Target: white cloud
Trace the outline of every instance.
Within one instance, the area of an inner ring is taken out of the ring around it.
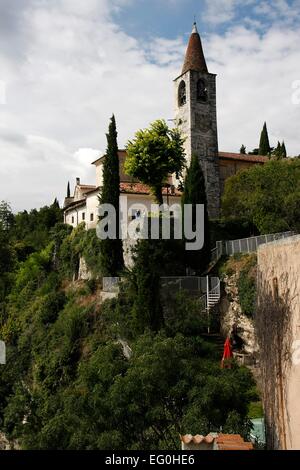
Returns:
[[[292,82],[300,78],[300,51],[297,46],[300,40],[300,32],[296,30],[284,30],[274,26],[262,36],[255,32],[240,27],[232,30],[223,37],[217,35],[211,36],[206,47],[212,60],[210,64],[209,70],[218,74],[218,107],[220,148],[224,150],[238,151],[243,142],[250,150],[258,145],[259,135],[264,121],[267,121],[271,140],[274,146],[280,140],[285,139],[289,154],[294,155],[300,153],[298,126],[300,115],[300,107],[292,103]]]
[[[261,1],[257,3],[254,9],[254,12],[259,15],[264,15],[267,20],[274,22],[284,24],[294,24],[298,22],[300,15],[300,0],[294,0],[289,2],[286,0],[272,0],[272,2],[266,1]]]
[[[204,0],[205,4],[205,9],[204,13],[205,21],[214,25],[218,25],[229,22],[233,20],[237,20],[241,23],[241,17],[239,14],[239,8],[245,8],[249,15],[255,14],[259,16],[260,20],[251,18],[251,26],[256,28],[260,22],[266,24],[270,23],[293,24],[295,25],[298,22],[300,14],[300,0],[271,0]]]
[[[3,43],[0,52],[1,80],[6,82],[6,105],[0,104],[0,153],[1,157],[0,176],[1,185],[0,198],[11,201],[15,210],[40,206],[50,202],[56,197],[63,198],[68,180],[73,181],[77,175],[85,182],[94,184],[94,171],[90,164],[106,147],[105,134],[110,116],[114,112],[117,119],[120,148],[140,128],[157,118],[173,118],[173,80],[180,72],[185,46],[182,38],[172,40],[159,38],[137,40],[122,31],[112,20],[111,12],[134,0],[57,0],[33,2],[22,0],[28,8],[18,10],[19,19],[12,21],[8,44]],[[232,28],[224,35],[212,34],[202,38],[210,71],[218,74],[218,115],[220,150],[237,151],[243,142],[250,149],[256,146],[263,122],[267,120],[273,142],[285,138],[289,153],[300,154],[298,135],[300,107],[292,104],[292,83],[300,78],[300,32],[293,27],[283,29],[276,24],[262,35],[244,27]],[[13,49],[10,41],[13,36]]]
[[[238,7],[241,6],[245,7],[250,6],[256,3],[256,0],[204,0],[205,4],[205,8],[204,13],[205,21],[214,25],[217,25],[228,22],[232,20],[236,17]]]
[[[105,135],[111,113],[116,113],[119,135],[119,145],[123,146],[138,128],[144,126],[157,117],[172,118],[172,79],[177,72],[174,62],[181,56],[175,51],[179,41],[172,42],[156,39],[146,47],[125,33],[110,20],[110,12],[125,4],[129,0],[117,0],[113,2],[94,0],[79,1],[55,0],[50,2],[28,3],[28,7],[22,15],[25,25],[22,37],[24,44],[24,55],[20,57],[4,50],[0,51],[0,67],[7,86],[7,104],[0,107],[0,149],[3,163],[0,168],[1,192],[0,199],[6,199],[12,202],[14,209],[19,210],[49,203],[56,196],[62,199],[67,181],[80,175],[83,181],[94,184],[94,173],[90,164],[95,158],[95,152],[105,151],[106,145]]]

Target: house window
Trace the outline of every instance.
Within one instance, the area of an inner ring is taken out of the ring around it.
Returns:
[[[94,213],[91,213],[90,216],[90,221],[93,222],[94,220]]]
[[[74,216],[72,216],[72,218],[71,221],[72,219],[72,224],[74,224]]]
[[[82,215],[82,220],[85,221],[85,212],[83,212]]]

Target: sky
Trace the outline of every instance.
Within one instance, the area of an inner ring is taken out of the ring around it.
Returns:
[[[122,148],[138,129],[147,127],[151,121],[160,118],[168,120],[174,117],[174,99],[173,80],[180,72],[187,43],[195,16],[202,40],[209,71],[217,74],[217,98],[219,141],[219,150],[238,152],[243,143],[249,151],[257,147],[263,123],[267,122],[271,144],[276,146],[278,140],[285,140],[288,154],[292,156],[300,154],[299,124],[300,120],[300,0],[276,0],[268,1],[246,0],[0,0],[0,200],[9,201],[14,211],[41,207],[52,202],[56,196],[62,203],[69,180],[73,190],[76,176],[85,184],[95,184],[95,172],[91,162],[105,151],[107,130],[110,116],[114,113],[117,119],[119,147]]]

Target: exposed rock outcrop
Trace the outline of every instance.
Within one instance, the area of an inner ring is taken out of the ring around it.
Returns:
[[[221,318],[221,332],[225,337],[234,333],[237,338],[241,340],[240,345],[243,351],[248,354],[253,354],[257,352],[258,348],[255,336],[254,324],[252,319],[242,313],[242,309],[240,304],[238,292],[238,286],[239,272],[233,273],[235,274],[225,275],[223,280],[224,284],[225,294],[222,298],[219,306]]]
[[[16,450],[20,450],[20,446],[19,445],[16,441],[10,442],[2,432],[0,432],[0,452],[3,451]]]
[[[80,257],[79,263],[78,276],[78,280],[91,280],[93,276],[92,275],[87,266],[87,264],[84,258],[82,257]]]

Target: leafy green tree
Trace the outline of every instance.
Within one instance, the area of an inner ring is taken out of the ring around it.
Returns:
[[[182,196],[183,213],[185,204],[191,204],[193,208],[193,216],[192,224],[194,232],[196,228],[196,205],[200,204],[204,205],[204,247],[196,252],[192,251],[186,253],[187,265],[199,273],[204,272],[210,260],[210,233],[205,183],[205,179],[197,156],[192,154],[191,164],[187,171],[184,184],[184,192]]]
[[[234,364],[231,370],[220,368],[220,352],[215,345],[207,343],[201,336],[203,325],[198,303],[181,295],[176,297],[176,306],[169,317],[155,304],[161,276],[178,274],[180,252],[174,240],[143,240],[137,247],[137,260],[118,298],[101,304],[100,312],[98,297],[87,282],[71,283],[73,260],[82,253],[92,265],[95,232],[86,232],[83,225],[74,230],[60,222],[53,227],[53,212],[47,209],[22,215],[18,220],[17,229],[24,234],[24,220],[40,231],[43,223],[50,225],[48,244],[40,250],[36,250],[23,260],[11,264],[11,288],[5,298],[6,311],[0,322],[0,335],[7,343],[7,364],[0,367],[0,427],[9,439],[17,439],[22,449],[123,450],[174,450],[180,447],[179,434],[200,433],[223,430],[239,433],[248,439],[249,425],[247,415],[249,403],[252,399],[253,380],[249,371]],[[0,228],[0,280],[7,269],[1,250],[10,248],[10,235]],[[13,245],[20,242],[14,227]]]
[[[7,232],[3,229],[0,223],[0,325],[5,322],[7,309],[7,304],[6,299],[13,285],[13,273],[16,263],[16,256],[15,251],[11,243]]]
[[[21,240],[24,245],[24,251],[28,250],[28,252],[45,248],[50,241],[51,237],[51,231],[57,223],[63,223],[63,213],[56,201],[50,206],[46,206],[38,210],[34,209],[29,212],[25,211],[18,213],[15,217],[14,227],[11,231],[11,237],[19,243]]]
[[[277,147],[276,148],[272,153],[272,159],[279,160],[280,160],[287,157],[287,154],[285,144],[283,140],[282,144],[278,141]]]
[[[134,267],[131,274],[131,280],[133,287],[133,305],[132,309],[133,323],[133,330],[137,333],[141,334],[148,328],[154,331],[158,331],[163,324],[163,313],[160,298],[160,283],[162,252],[163,241],[149,240],[140,240],[135,248],[134,259]]]
[[[270,151],[271,151],[268,134],[266,122],[265,121],[261,134],[259,148],[259,154],[262,155],[269,155]]]
[[[157,204],[163,204],[162,187],[167,181],[169,175],[174,173],[178,176],[180,175],[185,163],[185,155],[183,146],[184,140],[181,136],[178,129],[169,129],[165,121],[161,120],[157,120],[151,124],[148,129],[140,130],[136,133],[134,140],[128,142],[126,147],[128,155],[125,164],[125,171],[130,175],[138,179],[143,183],[149,186]]]
[[[281,155],[282,151],[280,142],[278,140],[278,143],[276,149],[275,148],[272,154],[272,158],[276,160],[277,160],[281,159]]]
[[[14,216],[11,209],[10,205],[6,202],[1,200],[0,205],[0,224],[3,230],[8,231],[11,229],[14,223]]]
[[[243,145],[242,144],[240,151],[241,154],[246,154],[246,147]]]
[[[290,230],[294,230],[296,233],[300,233],[300,188],[294,190],[296,191],[289,193],[285,196],[283,204],[283,214],[288,226]]]
[[[273,233],[290,230],[297,230],[299,223],[297,205],[299,200],[300,182],[300,161],[291,159],[284,159],[277,161],[271,161],[263,165],[257,165],[230,178],[226,181],[224,194],[222,200],[222,212],[224,217],[230,220],[236,218],[240,219],[242,213],[244,220],[258,228],[260,233]]]
[[[116,214],[116,239],[110,239],[102,240],[101,247],[101,258],[102,274],[108,276],[117,276],[119,272],[123,269],[124,264],[122,242],[120,235],[119,203],[120,187],[119,164],[116,123],[114,115],[113,115],[110,122],[107,136],[107,148],[103,170],[103,185],[100,197],[100,204],[110,204],[115,208]]]
[[[249,155],[259,155],[259,148],[257,148],[253,149],[250,153],[249,151]]]
[[[239,274],[238,283],[238,291],[241,308],[244,314],[250,317],[254,317],[255,308],[255,304],[257,295],[256,284],[256,271],[255,267],[257,263],[256,257],[254,257],[249,259],[249,260]]]

